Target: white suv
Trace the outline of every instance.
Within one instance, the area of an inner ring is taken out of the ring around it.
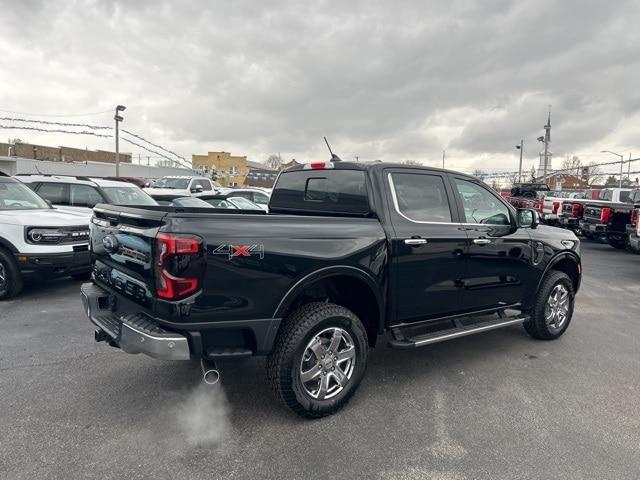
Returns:
[[[20,182],[12,178],[0,176],[0,301],[17,295],[21,291],[24,279],[31,277],[49,279],[53,277],[69,275],[75,278],[86,278],[90,275],[91,261],[88,247],[90,214],[78,212],[67,212],[52,208],[50,204]]]
[[[86,214],[91,214],[94,205],[101,203],[124,205],[156,205],[155,201],[141,189],[134,184],[124,181],[95,178],[57,175],[33,175],[17,174],[16,178],[61,210],[79,211]]]
[[[173,195],[196,196],[204,194],[218,193],[226,189],[219,184],[206,177],[188,176],[166,176],[156,181],[152,187],[144,189],[152,197],[156,195]]]

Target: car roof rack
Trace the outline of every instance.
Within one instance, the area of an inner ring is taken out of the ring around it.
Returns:
[[[85,176],[81,176],[61,174],[52,174],[32,173],[18,173],[13,176],[39,176],[43,177],[70,178],[74,178],[78,180],[87,181],[94,181],[89,177]]]

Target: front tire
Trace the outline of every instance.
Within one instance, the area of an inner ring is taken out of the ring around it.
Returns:
[[[272,389],[280,402],[298,415],[308,418],[318,418],[334,413],[344,406],[354,393],[363,377],[366,368],[368,349],[367,333],[362,323],[354,313],[344,307],[330,303],[313,302],[302,306],[286,317],[276,338],[274,349],[267,359],[267,372]]]
[[[5,300],[16,296],[23,289],[23,280],[15,260],[12,254],[4,249],[0,248],[0,300]]]
[[[524,327],[528,334],[537,339],[546,340],[553,340],[558,338],[565,332],[569,325],[573,314],[575,293],[571,279],[565,273],[558,271],[551,271],[544,280],[540,289],[534,306],[531,311],[531,319],[524,323]]]

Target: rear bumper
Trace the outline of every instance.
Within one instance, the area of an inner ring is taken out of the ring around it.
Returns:
[[[189,360],[191,356],[188,340],[186,336],[161,328],[144,313],[139,313],[119,315],[111,311],[109,307],[109,293],[92,283],[84,283],[81,288],[81,295],[85,312],[90,320],[94,324],[125,352],[134,354],[143,353],[154,358],[165,360]]]
[[[561,225],[568,228],[575,228],[579,226],[578,219],[576,218],[561,216],[559,219],[560,226]]]
[[[85,312],[92,323],[98,327],[97,339],[103,339],[107,334],[109,342],[129,353],[143,353],[155,358],[167,360],[185,360],[191,358],[203,358],[213,360],[224,358],[236,358],[254,355],[265,355],[271,351],[282,318],[274,318],[239,320],[220,320],[198,323],[179,323],[152,316],[139,305],[117,293],[113,293],[95,283],[84,283],[81,288],[81,295]]]
[[[580,220],[579,225],[581,230],[584,231],[596,234],[607,234],[607,224],[590,223],[586,221]]]
[[[23,277],[48,277],[63,276],[78,273],[83,273],[91,270],[91,259],[89,250],[84,251],[59,253],[35,254],[16,254],[17,264]]]

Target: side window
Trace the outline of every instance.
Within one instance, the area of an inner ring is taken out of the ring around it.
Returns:
[[[211,191],[212,189],[211,182],[207,180],[202,179],[197,181],[200,182],[197,184],[202,185],[203,189],[203,191]]]
[[[99,192],[93,187],[86,185],[72,185],[70,187],[70,204],[73,206],[79,206],[93,208],[95,205],[104,201]]]
[[[391,173],[389,177],[395,205],[398,212],[407,219],[417,222],[452,222],[452,216],[443,178],[437,175],[413,173]]]
[[[467,223],[503,225],[509,225],[511,221],[508,207],[498,200],[498,198],[485,188],[475,182],[459,179],[455,179],[455,183],[457,190],[460,195]]]
[[[257,204],[262,206],[266,206],[269,202],[269,197],[266,195],[262,193],[256,192],[254,192],[253,197],[253,202]]]
[[[37,193],[43,198],[50,201],[53,204],[57,205],[61,205],[66,204],[65,187],[66,185],[63,183],[43,183],[38,187]]]

